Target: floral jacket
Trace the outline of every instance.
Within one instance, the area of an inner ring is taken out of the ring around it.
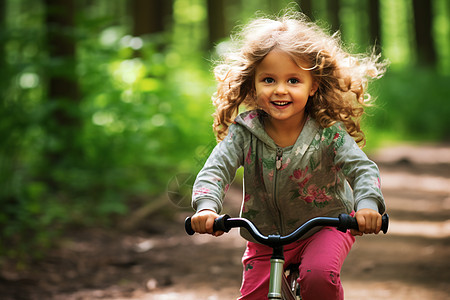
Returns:
[[[381,192],[379,171],[375,163],[368,159],[342,125],[337,124],[324,129],[312,118],[308,117],[304,127],[295,144],[284,148],[278,147],[265,131],[261,121],[262,115],[258,110],[241,113],[229,128],[229,132],[226,138],[216,146],[197,177],[193,189],[193,207],[197,210],[210,209],[220,213],[224,196],[239,167],[244,166],[244,193],[240,216],[250,219],[264,234],[289,234],[299,226],[313,217],[321,216],[336,217],[341,213],[349,213],[365,208],[370,208],[383,213],[385,209],[385,203]],[[245,229],[240,234],[248,240],[254,241]]]

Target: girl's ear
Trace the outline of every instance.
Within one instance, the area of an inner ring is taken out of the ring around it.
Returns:
[[[313,96],[317,90],[319,86],[319,83],[315,80],[314,79],[312,86],[309,96]]]

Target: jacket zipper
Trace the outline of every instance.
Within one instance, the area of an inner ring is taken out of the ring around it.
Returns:
[[[283,152],[281,148],[277,148],[276,157],[276,170],[280,170],[282,166],[282,156]]]
[[[274,180],[273,178],[274,183],[273,196],[274,205],[277,211],[279,226],[281,232],[280,233],[282,236],[284,233],[284,227],[283,223],[280,209],[278,205],[277,198],[277,175],[282,166],[282,158],[283,152],[282,148],[277,147],[276,154],[275,166],[276,168],[274,172]]]

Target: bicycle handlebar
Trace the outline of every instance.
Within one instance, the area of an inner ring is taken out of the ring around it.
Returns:
[[[354,229],[358,230],[359,227],[355,218],[345,214],[340,214],[338,218],[324,217],[317,217],[310,220],[303,224],[290,234],[285,236],[275,235],[271,235],[267,236],[263,235],[253,223],[247,219],[243,218],[232,218],[227,215],[223,215],[214,220],[213,232],[220,231],[228,232],[233,228],[242,227],[248,230],[255,240],[260,243],[272,247],[283,246],[291,243],[297,240],[313,228],[319,226],[330,226],[335,227],[340,231],[345,232],[349,229]],[[389,224],[389,217],[387,213],[382,216],[382,222],[381,231],[385,234],[387,233]],[[188,235],[192,235],[196,232],[191,227],[191,217],[187,217],[185,221],[185,229]]]

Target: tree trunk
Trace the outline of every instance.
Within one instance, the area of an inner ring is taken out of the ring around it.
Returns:
[[[434,67],[436,63],[436,51],[434,45],[432,27],[432,1],[417,0],[413,0],[414,21],[416,46],[419,65],[428,66]]]
[[[6,43],[5,38],[6,34],[5,18],[6,14],[5,10],[6,6],[5,0],[0,0],[0,27],[2,32],[2,36],[0,36],[0,70],[3,70],[2,75],[0,75],[0,77],[3,82],[3,76],[4,78],[6,72],[4,72],[6,64],[5,59],[5,50],[4,46]]]
[[[154,33],[158,33],[163,32],[166,30],[172,19],[173,5],[173,0],[132,0],[133,28],[133,36],[141,36]]]
[[[314,20],[312,8],[312,1],[310,0],[297,0],[297,2],[300,7],[301,12],[302,12],[307,16],[308,16],[310,20]]]
[[[47,32],[46,39],[49,62],[44,72],[47,77],[48,84],[47,91],[48,106],[50,110],[43,123],[44,128],[49,140],[52,141],[45,150],[46,163],[52,167],[65,167],[72,162],[73,158],[79,158],[81,150],[78,140],[81,123],[79,111],[79,89],[76,74],[76,60],[75,56],[76,48],[74,30],[75,0],[68,0],[64,1],[56,0],[45,0],[46,14],[45,20]],[[52,188],[58,188],[58,184],[56,179],[52,177],[51,172],[47,172],[47,181]]]
[[[339,15],[340,9],[340,1],[338,0],[328,0],[327,11],[328,9],[328,17],[330,21],[333,33],[339,30],[340,30],[340,19]]]
[[[79,102],[79,92],[75,69],[76,67],[75,60],[75,55],[76,49],[74,31],[74,11],[75,9],[74,0],[67,0],[62,2],[59,0],[45,0],[47,12],[46,16],[47,36],[47,44],[48,54],[53,63],[46,74],[49,75],[48,86],[48,98],[53,101],[66,101]],[[59,124],[63,126],[78,123],[78,119],[66,112],[62,111],[55,116]]]
[[[369,10],[368,14],[369,20],[369,26],[370,44],[374,46],[376,52],[380,52],[381,44],[382,43],[381,38],[381,33],[380,10],[380,5],[379,0],[369,0],[368,6]]]
[[[221,39],[226,37],[228,33],[227,33],[225,13],[225,4],[224,0],[207,0],[208,18],[209,40],[209,47],[211,48]]]

